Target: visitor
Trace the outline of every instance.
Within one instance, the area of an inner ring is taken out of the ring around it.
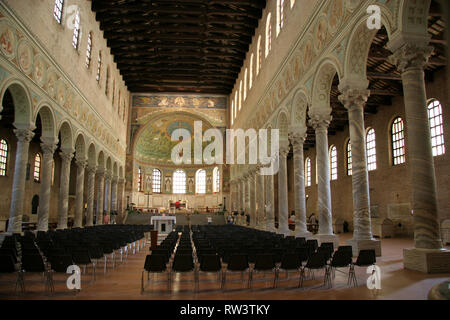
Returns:
[[[110,218],[108,213],[106,212],[105,211],[104,218],[104,223],[105,225],[109,224]]]

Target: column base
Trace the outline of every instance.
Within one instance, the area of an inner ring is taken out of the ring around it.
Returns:
[[[320,247],[321,243],[328,242],[332,242],[334,243],[334,247],[337,248],[339,245],[339,238],[338,236],[333,234],[329,235],[325,234],[315,234],[317,235],[313,235],[308,239],[314,239],[318,240],[318,243]]]
[[[347,244],[352,246],[353,256],[356,257],[358,256],[360,250],[363,250],[374,249],[377,257],[381,257],[381,241],[379,240],[373,239],[369,240],[365,240],[349,239],[351,240],[347,240]]]
[[[450,250],[442,249],[427,249],[412,248],[403,250],[404,262],[404,268],[407,269],[421,272],[430,274],[433,273],[450,273]]]
[[[310,239],[313,235],[314,234],[308,231],[304,231],[306,232],[297,232],[295,233],[295,237],[299,238],[302,237],[306,239],[306,240]]]

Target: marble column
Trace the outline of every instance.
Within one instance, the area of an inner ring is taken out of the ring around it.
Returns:
[[[394,63],[401,72],[404,96],[407,134],[407,160],[410,173],[411,199],[411,206],[414,219],[414,249],[404,249],[404,264],[406,268],[429,273],[442,272],[450,272],[450,250],[442,250],[438,217],[436,181],[430,134],[430,128],[428,118],[427,101],[424,77],[424,68],[432,51],[432,47],[428,47],[425,43],[407,43],[399,47],[390,58],[390,62]]]
[[[279,214],[278,223],[278,233],[286,236],[290,236],[290,231],[288,223],[289,214],[288,209],[288,190],[287,183],[288,185],[287,176],[287,156],[289,152],[289,146],[286,141],[286,144],[280,146],[279,155],[279,160],[278,183],[278,210]]]
[[[265,202],[265,206],[266,226],[266,230],[272,232],[276,232],[275,223],[275,210],[274,206],[275,202],[274,195],[274,175],[270,174],[272,175],[266,175],[265,178],[266,182],[265,189],[266,193]]]
[[[311,113],[310,125],[315,129],[316,145],[316,150],[318,185],[318,203],[317,205],[319,217],[319,227],[318,234],[314,236],[320,243],[325,242],[334,242],[337,247],[339,244],[336,235],[333,234],[332,225],[332,210],[331,201],[330,178],[330,173],[328,147],[328,127],[332,117],[329,114]]]
[[[96,170],[97,170],[96,166],[88,166],[88,180],[87,201],[87,207],[86,218],[86,222],[85,226],[93,226],[94,199],[95,189],[95,178]]]
[[[248,177],[249,185],[249,193],[250,191],[249,200],[249,205],[250,223],[250,227],[255,228],[257,224],[256,202],[256,174],[254,169],[252,168],[250,172],[249,173],[249,179]]]
[[[53,161],[54,152],[57,146],[54,140],[50,142],[45,142],[41,143],[41,148],[43,152],[43,157],[41,167],[42,167],[41,174],[40,188],[39,205],[37,231],[44,231],[44,232],[48,230],[48,224],[50,208],[51,187],[52,171],[54,160]]]
[[[370,210],[369,181],[368,174],[366,148],[366,134],[364,122],[364,107],[370,93],[369,90],[352,88],[348,86],[344,86],[341,90],[343,94],[339,96],[339,99],[348,111],[349,127],[352,156],[352,181],[353,203],[353,219],[354,225],[353,238],[347,242],[352,245],[353,251],[353,255],[356,257],[361,249],[375,249],[377,256],[381,256],[381,243],[373,238],[372,233]]]
[[[102,168],[98,168],[97,171],[97,176],[98,180],[97,187],[97,206],[96,221],[96,225],[102,225],[103,223],[104,200],[105,182],[105,170]]]
[[[264,175],[260,175],[260,168],[258,167],[256,174],[256,191],[257,213],[257,228],[260,229],[265,229],[264,211],[265,203],[264,199],[265,195],[264,188]]]
[[[308,238],[313,234],[307,230],[306,217],[307,216],[306,209],[305,177],[304,172],[304,157],[303,150],[304,144],[307,134],[307,127],[302,128],[297,128],[293,131],[289,133],[289,137],[290,141],[293,146],[293,156],[294,178],[294,194],[295,220],[295,236]]]
[[[29,144],[34,134],[30,129],[15,129],[14,132],[17,138],[17,143],[15,165],[12,190],[10,212],[8,227],[8,233],[22,233],[22,221],[25,189],[26,169],[28,160]]]
[[[107,172],[105,175],[105,182],[104,201],[104,206],[103,213],[106,214],[110,215],[111,207],[111,183],[112,177],[110,172]]]
[[[111,187],[111,211],[117,212],[117,204],[118,186],[118,177],[116,176],[112,178]]]
[[[242,225],[247,225],[246,219],[246,215],[248,212],[247,205],[248,193],[248,189],[247,176],[245,173],[242,178],[242,211],[244,214],[242,217]]]
[[[84,199],[84,186],[85,170],[87,163],[86,159],[82,158],[80,159],[76,159],[77,171],[76,186],[75,209],[74,228],[81,228],[83,223]]]
[[[70,166],[73,155],[74,150],[64,150],[60,153],[61,161],[60,182],[60,186],[58,202],[58,220],[57,229],[67,229],[68,209],[69,184],[70,176]]]

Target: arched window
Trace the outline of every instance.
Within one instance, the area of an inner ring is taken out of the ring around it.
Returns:
[[[38,152],[35,157],[34,166],[34,181],[36,182],[40,182],[41,163],[41,156]]]
[[[350,139],[349,139],[346,145],[346,161],[347,175],[350,176],[352,175],[352,159],[351,144]]]
[[[161,193],[161,171],[157,169],[153,169],[152,176],[152,192],[155,193]]]
[[[284,23],[284,0],[278,0],[277,3],[277,20],[276,33],[277,38],[280,32],[283,27]]]
[[[243,99],[245,102],[247,95],[247,85],[248,71],[246,67],[244,74],[244,86]]]
[[[235,102],[234,100],[235,104],[234,102],[235,108],[235,115],[234,115],[236,119],[237,114],[238,104],[238,93],[236,90],[235,97]]]
[[[80,14],[79,9],[76,13],[75,17],[74,26],[73,38],[72,39],[72,44],[75,49],[78,50],[79,41],[80,31]]]
[[[433,156],[436,156],[445,154],[444,132],[443,129],[442,104],[437,100],[434,99],[429,102],[428,107],[428,117],[430,125],[431,135],[432,150]]]
[[[142,174],[140,166],[138,169],[137,189],[137,191],[140,192],[142,191]]]
[[[213,193],[220,192],[220,172],[218,167],[215,167],[213,171]]]
[[[232,101],[231,106],[231,113],[230,117],[231,121],[231,125],[233,125],[234,121],[234,101]]]
[[[239,111],[241,110],[242,104],[242,80],[240,81],[239,90]]]
[[[63,10],[64,0],[55,0],[54,8],[53,13],[54,17],[59,24],[61,24],[62,20],[62,14]]]
[[[307,157],[305,163],[305,178],[306,176],[305,183],[305,187],[310,187],[311,185],[311,161],[309,157]]]
[[[0,142],[0,176],[6,176],[7,167],[8,153],[8,145],[6,141],[7,140],[1,139]]]
[[[206,171],[202,169],[201,169],[196,172],[196,193],[201,194],[207,193],[206,192]]]
[[[96,77],[96,81],[99,83],[100,82],[101,74],[102,60],[101,51],[99,51],[98,58],[97,72]]]
[[[92,52],[92,32],[89,32],[88,37],[87,43],[86,56],[86,68],[88,68],[90,67]]]
[[[108,95],[109,93],[109,89],[110,75],[110,69],[108,65],[106,71],[106,76],[105,91],[105,95],[109,96]]]
[[[249,89],[251,89],[253,84],[253,64],[254,54],[252,53],[250,57],[249,70]]]
[[[391,134],[392,146],[391,144],[392,152],[392,160],[393,165],[398,165],[403,163],[406,161],[405,150],[404,126],[403,121],[401,117],[394,118],[391,128]]]
[[[176,170],[173,175],[173,193],[176,194],[185,194],[186,192],[186,173],[182,170]]]
[[[272,28],[271,25],[271,13],[269,13],[267,17],[266,24],[265,50],[265,57],[267,57],[271,49]]]
[[[292,8],[294,5],[295,4],[295,0],[290,0],[290,7]]]
[[[51,181],[51,186],[55,185],[54,184],[55,170],[55,164],[53,160],[52,162],[52,166]]]
[[[376,153],[376,138],[375,131],[372,127],[367,131],[366,140],[367,161],[368,172],[369,171],[376,170],[377,168]]]
[[[330,148],[329,155],[330,175],[330,179],[333,180],[337,180],[337,150],[336,146],[332,145]]]
[[[258,75],[262,65],[262,56],[261,35],[259,35],[257,43],[257,51],[256,68],[256,75]]]

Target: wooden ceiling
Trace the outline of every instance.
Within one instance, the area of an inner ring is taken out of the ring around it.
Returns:
[[[215,94],[230,94],[240,71],[264,8],[266,4],[265,0],[92,0],[92,10],[95,14],[122,76],[130,92],[189,92]]]

